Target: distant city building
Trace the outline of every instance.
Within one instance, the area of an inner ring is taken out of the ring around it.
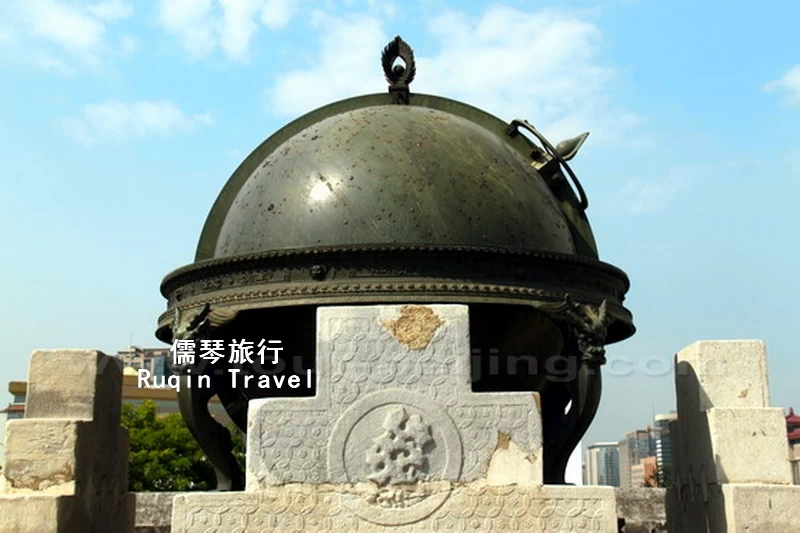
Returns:
[[[586,451],[584,470],[584,484],[589,485],[602,485],[619,487],[620,483],[619,474],[620,470],[619,465],[619,450],[617,442],[602,442],[590,445]]]
[[[6,409],[0,410],[0,467],[4,467],[5,463],[4,444],[3,444],[5,433],[5,425],[8,420],[20,419],[24,417],[25,393],[25,388],[21,386],[19,382],[11,382],[8,389],[12,396],[12,402]]]
[[[619,469],[620,487],[625,488],[632,488],[631,471],[632,467],[638,466],[641,460],[647,457],[654,457],[656,454],[655,442],[649,429],[645,430],[635,430],[626,434],[619,444]]]
[[[788,414],[786,415],[787,437],[791,445],[800,444],[800,416],[796,415],[792,407],[789,407]]]
[[[655,443],[656,459],[656,463],[659,485],[664,486],[672,475],[672,439],[670,433],[670,422],[677,420],[677,413],[657,414],[654,419],[654,425],[652,433]]]
[[[151,378],[160,378],[172,375],[170,363],[170,359],[171,355],[170,348],[143,348],[132,346],[129,349],[120,351],[114,355],[123,361],[124,366],[135,370],[144,369],[149,370]]]
[[[6,415],[6,420],[22,419],[24,416],[25,396],[26,388],[22,382],[10,382],[8,389],[12,396],[12,403],[4,410],[0,412]]]
[[[638,487],[654,487],[658,486],[657,473],[657,459],[654,455],[640,460],[639,464],[631,466],[631,486],[635,488]]]

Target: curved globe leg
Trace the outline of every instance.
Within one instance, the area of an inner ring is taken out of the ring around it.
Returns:
[[[566,467],[572,453],[593,420],[599,404],[602,386],[600,366],[605,362],[604,343],[609,322],[605,301],[598,306],[580,305],[567,296],[558,314],[561,315],[563,332],[566,342],[564,351],[570,364],[568,368],[575,369],[574,377],[563,383],[548,383],[541,392],[544,439],[544,481],[548,484],[564,484]]]
[[[566,467],[570,457],[591,423],[596,413],[601,393],[601,375],[599,367],[582,364],[573,380],[558,387],[552,387],[542,394],[542,412],[544,431],[544,483],[549,484],[564,484]],[[565,413],[568,405],[570,409]]]
[[[180,412],[190,431],[208,458],[215,471],[217,482],[216,491],[232,491],[244,489],[244,476],[232,452],[232,440],[229,430],[214,419],[208,408],[208,403],[215,393],[214,387],[204,388],[190,388],[188,382],[189,376],[181,375],[178,396]]]

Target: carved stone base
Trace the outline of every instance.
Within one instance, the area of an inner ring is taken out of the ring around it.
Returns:
[[[527,488],[516,486],[488,486],[482,482],[462,484],[435,482],[387,488],[379,492],[372,483],[352,484],[294,484],[270,487],[257,492],[184,494],[176,496],[173,505],[172,533],[251,533],[272,531],[361,532],[457,531],[594,532],[615,533],[617,529],[615,496],[613,487],[584,487],[550,486]]]
[[[134,494],[122,495],[107,508],[101,508],[95,503],[74,495],[56,495],[36,493],[23,494],[0,495],[0,531],[18,533],[58,533],[111,531],[123,533],[133,531],[135,502]]]
[[[469,307],[462,305],[389,305],[379,306],[325,307],[317,309],[317,396],[305,398],[268,398],[251,401],[248,414],[247,491],[288,483],[357,483],[371,480],[382,486],[420,481],[468,482],[484,479],[498,449],[520,450],[513,483],[542,484],[542,427],[536,392],[473,393],[470,380]]]

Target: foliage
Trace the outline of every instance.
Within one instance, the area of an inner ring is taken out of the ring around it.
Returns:
[[[168,491],[213,490],[216,484],[214,470],[186,426],[181,416],[177,413],[161,414],[157,413],[157,405],[151,401],[146,401],[138,405],[123,404],[122,425],[128,428],[130,445],[129,464],[129,491]],[[243,463],[244,447],[239,431],[232,431],[237,458]]]

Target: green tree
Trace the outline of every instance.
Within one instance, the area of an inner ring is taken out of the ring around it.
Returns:
[[[180,415],[175,413],[165,414],[158,414],[156,404],[151,401],[146,401],[139,405],[123,404],[122,417],[122,425],[128,429],[130,445],[129,464],[129,491],[168,491],[213,490],[216,484],[215,476],[213,468],[192,436]],[[232,431],[235,449],[239,460],[243,462],[243,446],[242,439],[238,431]]]

